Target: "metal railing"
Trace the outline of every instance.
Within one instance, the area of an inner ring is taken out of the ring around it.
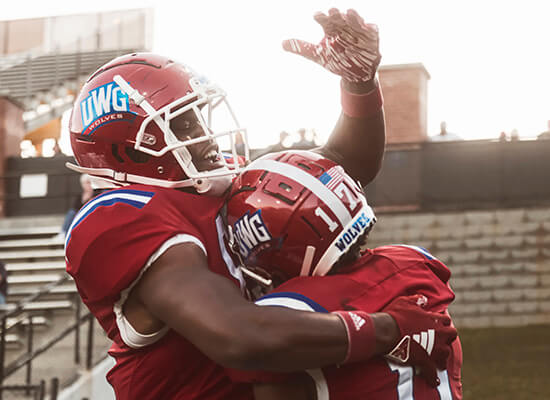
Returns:
[[[74,331],[75,336],[73,360],[75,364],[81,364],[81,339],[80,328],[84,323],[88,323],[85,366],[87,370],[92,368],[93,333],[94,319],[90,312],[83,312],[81,301],[75,293],[72,299],[75,305],[74,316],[74,322],[36,348],[34,341],[34,331],[32,315],[21,319],[9,329],[26,322],[26,348],[25,352],[6,365],[6,337],[8,329],[7,319],[25,312],[25,306],[33,302],[42,296],[49,293],[57,286],[69,282],[70,278],[66,276],[57,281],[42,287],[35,293],[25,298],[9,309],[4,309],[0,314],[0,400],[3,400],[3,392],[10,390],[21,390],[26,387],[27,393],[34,389],[36,398],[43,398],[44,389],[38,390],[43,385],[42,380],[39,385],[33,384],[32,368],[34,359],[47,351]],[[25,381],[23,385],[3,385],[5,380],[25,366]],[[54,400],[57,396],[59,381],[57,377],[51,380],[51,388],[50,399]]]
[[[23,385],[8,385],[0,386],[0,397],[3,397],[4,392],[14,394],[22,392],[27,399],[31,394],[34,400],[44,400],[46,392],[46,387],[45,380],[41,380],[39,384]],[[50,396],[50,400],[56,400],[57,395],[54,391],[55,397]],[[56,385],[52,382],[51,387],[53,387]]]

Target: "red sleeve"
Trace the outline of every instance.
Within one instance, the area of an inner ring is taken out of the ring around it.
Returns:
[[[365,258],[365,265],[353,274],[353,278],[359,282],[363,281],[366,289],[364,294],[352,300],[348,304],[361,310],[372,312],[379,311],[397,297],[416,294],[423,294],[429,298],[428,306],[431,311],[443,312],[454,299],[454,294],[447,284],[450,274],[448,268],[424,249],[413,246],[396,245],[373,248]]]
[[[144,192],[150,194],[135,198],[150,198],[147,202],[142,204],[119,200],[129,197],[121,190],[107,192],[86,205],[92,207],[86,213],[86,206],[75,218],[75,226],[70,230],[66,247],[67,271],[74,277],[80,293],[87,301],[101,301],[110,298],[114,300],[137,279],[151,256],[166,241],[178,234],[186,234],[201,241],[201,236],[191,223],[179,214],[172,212],[170,204],[163,202],[162,193]],[[135,189],[132,193],[139,193]]]

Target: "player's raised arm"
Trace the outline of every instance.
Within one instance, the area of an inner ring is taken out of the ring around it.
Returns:
[[[283,41],[283,49],[313,61],[342,78],[341,83],[341,91],[342,113],[327,143],[316,151],[342,165],[351,176],[365,185],[374,179],[381,167],[385,145],[385,126],[381,92],[375,75],[380,61],[378,29],[375,24],[366,24],[356,11],[352,10],[342,13],[336,9],[330,9],[328,15],[317,13],[314,18],[322,27],[325,35],[321,41],[316,45],[297,39]]]
[[[187,243],[171,247],[148,269],[130,295],[125,313],[131,324],[142,333],[157,331],[164,323],[187,339],[213,360],[224,366],[243,369],[256,369],[278,371],[293,371],[366,359],[378,354],[387,354],[403,335],[403,327],[398,325],[396,317],[385,313],[368,314],[359,312],[366,322],[357,329],[349,312],[323,314],[291,310],[278,307],[259,307],[245,300],[238,289],[227,279],[210,271],[207,266],[206,256],[200,247]],[[418,312],[426,316],[420,323],[423,329],[440,329],[444,327],[430,314],[415,306],[407,310],[401,309],[396,312],[406,320],[418,320]]]

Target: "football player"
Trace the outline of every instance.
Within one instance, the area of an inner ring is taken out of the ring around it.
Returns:
[[[184,64],[151,53],[135,53],[116,58],[93,73],[78,94],[70,120],[70,140],[77,164],[69,166],[112,188],[91,200],[76,215],[67,233],[65,248],[67,271],[74,279],[81,297],[113,342],[109,353],[117,362],[107,377],[119,399],[206,399],[251,398],[250,386],[231,384],[219,365],[248,369],[297,370],[364,359],[389,351],[403,335],[419,329],[432,329],[445,333],[437,317],[415,305],[406,308],[390,307],[390,313],[362,314],[371,323],[358,330],[344,329],[351,321],[347,312],[316,314],[278,308],[265,309],[245,300],[243,275],[232,261],[223,241],[224,226],[220,212],[228,186],[240,167],[237,161],[234,136],[241,134],[246,140],[246,131],[239,125],[222,89]],[[285,44],[342,77],[342,113],[328,143],[317,152],[344,164],[356,178],[368,183],[377,174],[384,149],[384,122],[381,96],[375,74],[380,59],[376,27],[363,23],[356,13],[332,10],[329,16],[316,16],[326,32],[321,44],[311,47],[294,40]],[[217,142],[226,139],[234,161],[226,161],[220,154]],[[409,362],[434,364],[426,351],[413,356]]]
[[[230,245],[241,260],[243,271],[255,281],[275,288],[272,292],[256,301],[259,306],[275,306],[326,313],[341,310],[360,310],[374,313],[391,304],[405,304],[397,297],[417,293],[422,295],[406,301],[419,301],[426,309],[438,314],[450,324],[447,308],[455,296],[449,286],[450,270],[425,250],[416,246],[394,245],[360,251],[376,219],[359,185],[345,173],[341,166],[316,154],[305,151],[288,151],[265,156],[251,163],[233,183],[226,207]],[[306,374],[284,377],[267,374],[231,374],[237,380],[255,382],[256,400],[281,399],[333,399],[424,400],[457,400],[462,398],[460,375],[462,355],[459,341],[451,334],[441,341],[428,329],[405,335],[399,346],[386,357],[378,357],[360,363],[310,370]],[[414,367],[402,365],[412,351],[418,351],[420,346],[438,360],[437,376],[426,375],[427,381],[416,375]],[[371,322],[352,312],[344,316],[352,321],[347,327],[361,328]],[[448,360],[446,345],[452,342],[452,351]]]

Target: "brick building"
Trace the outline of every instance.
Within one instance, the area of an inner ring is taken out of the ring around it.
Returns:
[[[402,64],[382,66],[379,71],[379,77],[383,93],[386,122],[387,144],[414,143],[426,141],[428,137],[427,130],[427,101],[429,73],[422,64]]]

